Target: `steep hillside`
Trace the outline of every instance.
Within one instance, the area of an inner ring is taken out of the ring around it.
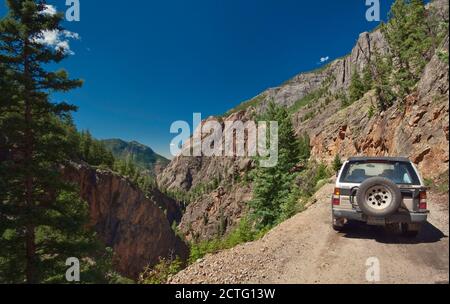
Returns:
[[[373,58],[375,50],[382,54],[388,51],[388,47],[379,29],[371,33],[365,32],[360,35],[355,46],[350,54],[334,61],[323,67],[314,71],[302,73],[287,81],[278,87],[272,88],[267,90],[248,102],[236,108],[247,110],[246,105],[250,105],[255,108],[258,113],[263,112],[269,102],[273,101],[277,104],[287,107],[294,107],[306,97],[322,89],[326,89],[331,95],[348,89],[354,72],[361,73],[366,65],[367,61]],[[229,111],[234,113],[235,109]]]
[[[374,92],[370,92],[363,98],[347,108],[340,110],[336,109],[336,113],[328,113],[329,109],[320,114],[318,110],[317,116],[305,122],[301,122],[300,117],[305,114],[303,110],[295,114],[296,129],[299,134],[306,132],[310,134],[313,149],[312,153],[314,158],[331,162],[336,154],[346,157],[353,155],[399,155],[408,157],[418,165],[423,175],[428,178],[436,178],[448,170],[449,152],[448,147],[449,133],[448,129],[449,91],[448,64],[435,55],[427,65],[415,92],[405,98],[403,107],[393,106],[386,111],[372,117],[369,113],[370,106],[376,103]],[[448,51],[448,36],[441,49]],[[317,104],[310,109],[318,109]]]
[[[146,266],[152,266],[159,262],[159,258],[178,255],[182,258],[187,258],[188,247],[177,237],[170,227],[169,220],[179,219],[179,213],[173,201],[155,189],[149,198],[125,178],[107,170],[94,169],[87,165],[74,164],[64,168],[64,178],[79,186],[81,198],[87,201],[90,207],[90,223],[94,228],[103,242],[114,250],[116,269],[123,275],[130,278],[136,279]],[[167,210],[165,215],[163,209]]]
[[[350,84],[350,80],[354,71],[352,67],[356,67],[360,73],[366,64],[366,56],[372,56],[373,50],[377,49],[381,52],[387,49],[386,44],[379,30],[374,32],[361,34],[355,47],[350,55],[335,61],[320,70],[300,74],[278,87],[267,90],[250,101],[246,102],[229,112],[223,121],[248,120],[256,113],[262,113],[270,101],[286,107],[294,107],[297,102],[301,102],[305,97],[323,88],[327,89],[330,95],[347,89]],[[218,173],[218,168],[227,168],[240,167],[239,162],[246,162],[246,159],[214,158],[202,157],[194,160],[189,157],[178,156],[168,166],[158,177],[160,184],[165,187],[188,190],[194,185],[213,179]],[[327,106],[327,114],[323,116],[332,116],[340,107],[340,101],[336,99]],[[297,127],[299,123],[298,115],[305,114],[306,108],[300,108],[295,114],[294,123]],[[230,174],[225,170],[221,170],[220,174]],[[312,100],[311,104],[319,103],[318,100]]]
[[[188,205],[182,217],[181,222],[179,227],[181,232],[185,235],[188,241],[199,241],[208,240],[228,233],[238,224],[242,214],[246,211],[246,203],[251,199],[252,193],[251,186],[247,186],[237,184],[226,189],[220,188],[204,195],[199,199]]]
[[[246,209],[246,204],[251,198],[251,185],[245,185],[240,182],[254,165],[250,158],[223,157],[192,157],[178,156],[170,163],[162,173],[157,176],[159,188],[175,192],[194,194],[193,200],[187,206],[179,227],[188,240],[201,240],[214,238],[218,235],[230,232],[236,225]],[[226,121],[248,121],[252,114],[241,111],[230,115],[222,121],[223,128]],[[229,128],[224,128],[225,133],[230,132]],[[189,144],[183,149],[190,149]]]
[[[270,101],[288,108],[297,134],[307,133],[311,139],[312,159],[330,164],[337,154],[344,159],[350,156],[361,155],[375,156],[384,155],[406,156],[417,164],[425,178],[435,179],[448,173],[449,150],[448,111],[449,104],[448,63],[442,57],[442,53],[448,54],[448,35],[427,64],[412,94],[396,100],[394,104],[383,111],[373,111],[379,101],[374,90],[368,92],[361,98],[350,105],[343,106],[344,95],[348,96],[351,83],[355,72],[362,74],[367,66],[379,56],[390,53],[390,49],[379,28],[370,33],[361,33],[352,51],[349,55],[334,61],[319,70],[301,74],[279,86],[268,90],[228,112],[220,121],[248,120],[265,111]],[[206,238],[211,238],[213,227],[221,226],[220,216],[210,210],[219,210],[226,215],[227,231],[231,230],[245,209],[245,202],[251,199],[247,186],[239,182],[240,177],[245,176],[253,165],[250,158],[211,157],[190,157],[178,156],[158,176],[158,182],[161,187],[175,191],[191,192],[203,185],[207,185],[216,180],[223,188],[232,189],[233,193],[246,192],[248,195],[231,205],[227,199],[217,200],[214,189],[206,187],[205,193],[188,206],[180,228],[189,236],[196,235]],[[430,15],[437,11],[439,16],[439,22],[448,24],[448,0],[435,0],[428,7]],[[229,207],[235,204],[240,208]]]
[[[115,158],[126,161],[127,160],[131,160],[138,166],[142,169],[147,170],[156,175],[164,169],[170,161],[155,152],[149,147],[139,143],[135,141],[129,142],[124,141],[120,139],[109,139],[105,140],[102,140],[102,142],[108,150],[112,152]]]

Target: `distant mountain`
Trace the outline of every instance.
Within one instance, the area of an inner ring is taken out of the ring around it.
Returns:
[[[123,140],[119,139],[108,139],[102,141],[106,148],[112,152],[115,158],[122,160],[132,160],[135,164],[141,168],[149,171],[154,174],[159,172],[167,166],[170,161],[162,156],[153,151],[150,147],[147,146],[135,141],[127,142]]]

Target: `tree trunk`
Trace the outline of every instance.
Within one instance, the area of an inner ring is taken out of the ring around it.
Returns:
[[[26,244],[26,282],[29,284],[33,284],[37,283],[36,272],[36,252],[35,231],[35,227],[32,221],[32,216],[34,208],[33,191],[33,174],[32,170],[33,154],[33,141],[32,122],[33,120],[30,93],[32,89],[30,86],[31,75],[30,77],[28,50],[28,44],[25,40],[23,53],[24,71],[24,77],[26,82],[25,87],[24,98],[25,108],[24,112],[25,126],[25,152],[24,159],[26,168],[25,189],[26,209],[29,211],[25,233]]]

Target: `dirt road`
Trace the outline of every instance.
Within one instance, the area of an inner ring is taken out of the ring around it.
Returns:
[[[333,188],[333,184],[327,184],[315,196],[316,203],[302,213],[283,223],[268,233],[263,239],[206,257],[178,274],[172,279],[171,283],[339,283],[369,283],[366,278],[367,267],[366,263],[370,257],[378,259],[380,267],[380,283],[449,283],[449,246],[448,195],[430,195],[429,202],[431,213],[428,222],[416,240],[385,232],[382,228],[356,224],[349,225],[342,233],[335,233],[330,226],[330,207],[329,198]]]

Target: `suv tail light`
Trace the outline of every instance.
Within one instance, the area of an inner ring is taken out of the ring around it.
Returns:
[[[332,199],[332,205],[335,206],[339,206],[340,204],[340,190],[339,188],[335,188]]]
[[[426,210],[427,208],[427,192],[425,191],[421,191],[419,197],[419,209],[422,210]]]

